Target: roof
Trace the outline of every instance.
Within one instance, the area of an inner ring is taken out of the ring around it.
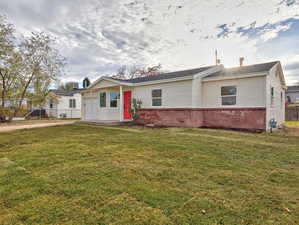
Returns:
[[[178,78],[182,77],[191,76],[195,75],[204,71],[212,68],[216,66],[206,66],[208,67],[203,67],[192,69],[180,71],[165,73],[160,74],[151,76],[141,77],[130,79],[125,80],[113,78],[111,79],[118,81],[132,83],[138,83],[152,81],[162,80],[167,79]]]
[[[275,61],[266,63],[250,65],[246,66],[230,68],[224,68],[223,65],[211,66],[202,67],[193,69],[179,71],[159,74],[157,75],[141,77],[130,79],[120,79],[109,77],[101,77],[94,82],[87,88],[89,89],[96,85],[96,84],[102,80],[107,80],[123,85],[133,85],[146,82],[157,81],[157,82],[169,79],[189,77],[193,79],[194,75],[202,73],[203,77],[206,79],[211,77],[212,78],[220,76],[221,77],[227,75],[241,75],[258,73],[267,72],[271,69],[277,64],[281,62]]]
[[[291,92],[295,91],[298,91],[299,93],[299,85],[297,86],[289,86],[287,87],[287,91],[293,91]]]
[[[79,93],[84,90],[86,89],[80,89],[66,90],[52,89],[53,90],[49,90],[51,91],[57,95],[64,96],[72,96],[77,93]]]
[[[268,71],[280,61],[275,61],[273,62],[264,63],[260,64],[256,64],[245,66],[229,68],[226,68],[223,70],[210,75],[208,77],[231,75],[238,75],[256,73],[266,72]]]

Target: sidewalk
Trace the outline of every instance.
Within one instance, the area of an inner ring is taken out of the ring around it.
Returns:
[[[67,125],[72,124],[77,121],[70,120],[70,121],[55,122],[49,123],[50,122],[34,124],[22,125],[13,125],[1,126],[0,124],[0,133],[3,132],[7,132],[19,130],[28,129],[36,128],[47,127],[54,126]]]

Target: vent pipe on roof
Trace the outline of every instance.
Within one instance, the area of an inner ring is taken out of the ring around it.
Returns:
[[[240,67],[242,67],[244,63],[245,58],[244,57],[240,57],[239,59]]]
[[[216,65],[220,65],[221,63],[220,59],[218,57],[218,52],[216,48],[215,53],[215,63]]]

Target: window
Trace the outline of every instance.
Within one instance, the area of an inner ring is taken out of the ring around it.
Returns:
[[[236,86],[222,86],[221,89],[221,95],[222,101],[222,105],[236,105],[236,98],[237,90]]]
[[[156,90],[152,90],[152,106],[161,106],[162,104],[162,90],[160,89],[154,89]]]
[[[76,99],[69,99],[69,108],[76,108]]]
[[[270,92],[271,96],[271,105],[273,105],[274,101],[274,87],[271,87],[271,94]]]
[[[50,107],[52,110],[53,106],[53,100],[50,100]]]
[[[287,96],[287,102],[290,103],[291,103],[291,97],[289,96]]]
[[[274,87],[271,87],[271,98],[274,98]]]
[[[106,92],[100,92],[100,107],[106,107]]]
[[[117,92],[111,91],[110,94],[110,106],[111,108],[115,108],[118,107],[119,93]]]
[[[281,103],[283,103],[283,92],[281,92]]]

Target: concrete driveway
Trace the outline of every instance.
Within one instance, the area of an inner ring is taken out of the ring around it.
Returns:
[[[23,125],[24,124],[17,125],[13,125],[1,126],[0,124],[0,133],[3,132],[9,132],[18,130],[29,129],[36,128],[47,127],[54,126],[67,125],[72,124],[77,121],[73,120],[67,120],[69,121],[53,122],[49,122],[33,124],[29,124]]]

